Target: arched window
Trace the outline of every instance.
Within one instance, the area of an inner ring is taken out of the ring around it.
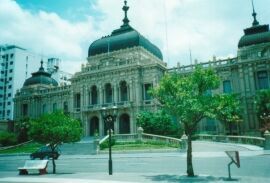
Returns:
[[[130,118],[128,114],[122,114],[119,119],[119,133],[122,134],[129,134],[130,132]]]
[[[128,92],[127,85],[126,81],[122,81],[121,83],[120,81],[120,101],[128,101]]]
[[[110,83],[107,83],[105,86],[105,102],[108,103],[112,103],[112,96],[113,92],[112,91],[112,87]]]
[[[97,88],[94,84],[94,86],[92,86],[91,91],[91,104],[94,105],[98,103],[98,97]]]

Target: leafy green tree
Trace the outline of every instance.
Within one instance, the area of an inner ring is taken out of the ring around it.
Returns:
[[[153,90],[153,94],[160,102],[162,106],[179,120],[183,124],[186,134],[188,138],[187,159],[187,175],[192,177],[194,174],[192,162],[192,142],[191,138],[193,133],[196,129],[198,124],[203,118],[207,117],[211,118],[215,117],[214,110],[216,104],[215,100],[216,98],[211,95],[209,91],[216,89],[219,85],[219,78],[212,69],[202,69],[201,67],[197,67],[193,73],[185,75],[180,75],[176,73],[172,74],[166,74],[160,82],[158,87]]]
[[[18,130],[16,130],[18,134],[17,139],[19,143],[21,143],[25,142],[29,140],[28,133],[30,119],[29,117],[25,117],[20,119],[19,119],[16,124],[16,129]]]
[[[31,120],[30,123],[29,133],[30,137],[37,142],[44,144],[48,144],[52,151],[53,153],[57,149],[58,145],[62,143],[67,143],[79,141],[81,137],[82,133],[82,128],[80,122],[77,120],[65,115],[62,111],[58,111],[57,112],[46,114],[35,120]],[[53,162],[53,173],[57,172],[56,171],[55,158],[54,160],[54,156],[52,160]]]
[[[156,112],[141,111],[137,116],[137,124],[143,128],[144,130],[144,132],[152,134],[170,136],[179,136],[181,131],[179,125],[174,123],[172,120],[172,117],[169,115],[164,111],[161,110]]]
[[[229,127],[230,134],[232,134],[232,125],[236,123],[238,123],[242,121],[241,112],[240,101],[238,100],[236,95],[232,94],[223,94],[221,95],[216,95],[216,100],[215,100],[217,103],[215,110],[216,118],[217,119],[222,122],[223,122],[224,125]]]
[[[258,119],[260,123],[261,129],[263,132],[267,130],[270,130],[270,90],[260,90],[256,95],[256,101],[255,99],[256,106],[256,110]]]

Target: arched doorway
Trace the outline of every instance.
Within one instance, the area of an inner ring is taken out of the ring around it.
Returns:
[[[90,121],[90,136],[94,136],[96,134],[94,133],[99,133],[99,121],[98,117],[92,117]]]
[[[122,114],[119,119],[119,133],[122,134],[129,134],[130,132],[130,118],[128,114]]]

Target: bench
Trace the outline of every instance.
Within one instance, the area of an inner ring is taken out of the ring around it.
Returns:
[[[24,165],[23,167],[19,167],[18,170],[20,171],[19,174],[20,175],[27,175],[28,173],[27,169],[28,170],[39,170],[39,173],[40,175],[48,173],[46,169],[48,164],[48,160],[26,160]]]

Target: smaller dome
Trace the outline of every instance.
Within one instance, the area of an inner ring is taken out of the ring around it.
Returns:
[[[58,86],[58,85],[57,81],[52,78],[51,79],[51,74],[50,74],[44,70],[43,65],[43,61],[41,61],[41,66],[38,71],[39,72],[32,73],[32,77],[31,77],[27,79],[26,80],[23,85],[24,87],[38,84],[50,85],[54,86]]]
[[[257,25],[259,26],[254,26],[250,28],[248,28],[244,30],[245,34],[246,35],[242,36],[238,44],[238,48],[241,48],[247,46],[263,43],[267,43],[270,42],[270,36],[269,25]]]

